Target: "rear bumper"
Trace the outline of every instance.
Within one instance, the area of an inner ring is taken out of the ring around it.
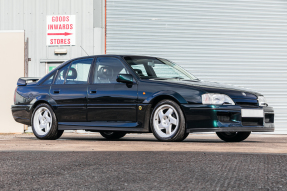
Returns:
[[[224,105],[219,106],[211,105],[201,105],[183,104],[181,106],[184,112],[186,120],[186,131],[189,132],[243,132],[247,131],[258,132],[274,132],[274,111],[272,107],[247,107]],[[241,109],[263,109],[264,113],[264,118],[245,117],[241,117]]]
[[[32,105],[12,105],[11,108],[13,117],[15,121],[26,125],[31,125],[31,111]]]

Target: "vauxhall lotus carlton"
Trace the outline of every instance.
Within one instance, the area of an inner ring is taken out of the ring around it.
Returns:
[[[259,93],[229,85],[202,81],[171,61],[162,58],[142,56],[116,55],[100,55],[83,57],[70,60],[60,65],[42,78],[19,78],[15,92],[14,103],[11,109],[14,118],[17,122],[31,126],[35,136],[40,139],[57,139],[63,134],[64,130],[81,130],[98,132],[107,139],[119,139],[129,133],[152,133],[159,141],[182,141],[192,132],[216,132],[219,138],[228,142],[237,142],[245,140],[252,132],[274,132],[274,109],[267,104],[263,95]]]

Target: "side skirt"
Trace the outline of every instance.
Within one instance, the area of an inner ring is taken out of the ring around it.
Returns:
[[[145,133],[149,133],[150,131],[149,124],[149,120],[151,109],[151,104],[136,104],[138,109],[140,105],[142,110],[138,110],[138,119],[137,117],[138,122],[111,122],[103,121],[83,122],[59,122],[58,125],[58,129],[61,130],[83,130],[99,132],[100,131],[121,131],[128,132]]]
[[[146,129],[142,128],[126,128],[110,127],[100,127],[84,126],[72,126],[62,125],[58,125],[58,129],[61,130],[80,130],[93,131],[97,132],[104,131],[115,131],[132,132],[144,133],[148,133],[150,132]]]

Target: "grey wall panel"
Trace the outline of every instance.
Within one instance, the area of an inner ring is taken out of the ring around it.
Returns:
[[[76,39],[76,44],[79,46],[77,46],[74,54],[78,57],[83,55],[83,53],[84,53],[80,47],[82,43],[83,36],[81,26],[82,28],[82,17],[83,19],[82,12],[82,1],[76,0],[75,0],[73,4],[72,5],[72,12],[74,12],[76,16],[76,24],[77,26],[76,35],[80,37]]]
[[[93,0],[84,0],[83,3],[83,18],[81,22],[82,28],[82,33],[86,33],[84,34],[86,35],[82,36],[82,46],[89,55],[92,55],[94,51],[92,50],[94,49],[93,44],[94,43],[93,36],[94,33],[93,28],[93,6],[88,6],[92,4],[93,4]],[[88,55],[84,52],[83,51],[83,56],[87,56]]]
[[[69,60],[69,59],[81,56],[85,56],[87,54],[80,48],[80,44],[89,54],[93,54],[94,45],[93,34],[94,36],[93,28],[93,24],[100,25],[102,24],[97,22],[102,21],[98,17],[95,22],[93,16],[95,11],[100,13],[101,7],[93,6],[94,0],[14,0],[0,0],[0,30],[25,30],[25,36],[29,38],[29,56],[32,60],[29,64],[29,76],[43,76],[45,73],[45,63],[40,64],[40,60]],[[76,46],[46,46],[46,15],[66,15],[76,15]],[[68,54],[64,55],[54,55],[54,49],[59,48],[67,48]]]
[[[24,12],[23,6],[24,2],[23,1],[19,2],[18,0],[12,0],[13,4],[13,12],[12,27],[17,30],[22,30],[23,28],[24,21],[23,14],[23,10]]]
[[[60,2],[59,0],[59,5],[58,9],[60,13],[67,15],[71,15],[71,6],[72,2],[69,0],[61,0]],[[68,60],[72,58],[72,54],[66,54],[68,55],[61,56],[61,58]],[[68,46],[61,46],[63,47],[70,53],[72,52],[72,46],[66,45]],[[51,53],[54,54],[54,49],[51,49]],[[59,55],[58,56],[59,58]]]
[[[240,86],[261,92],[267,99],[270,105],[274,106],[276,114],[276,132],[287,132],[287,15],[287,1],[275,0],[257,0],[253,1],[245,0],[225,0],[209,1],[193,0],[189,1],[179,0],[107,0],[107,54],[137,54],[164,57],[176,62],[201,79],[208,81],[213,81]]]
[[[60,14],[59,9],[59,0],[48,0],[47,2],[46,0],[47,8],[46,6],[47,11],[46,15],[58,15]],[[60,46],[56,45],[52,45],[54,46],[47,46],[46,49],[47,49],[46,52],[47,56],[46,59],[52,58],[52,57],[56,59],[58,58],[56,57],[66,57],[66,55],[55,55],[54,53],[54,49],[58,48]],[[66,48],[66,46],[61,46],[64,48]],[[44,39],[46,40],[46,38]],[[46,45],[46,41],[45,42]],[[43,64],[45,64],[44,62]],[[45,22],[46,24],[46,21]],[[46,34],[45,35],[46,37]]]
[[[102,27],[101,23],[102,17],[102,7],[104,2],[101,2],[104,0],[93,0],[93,10],[94,14],[93,16],[94,20],[93,25],[94,29],[96,27],[100,28]]]
[[[46,27],[39,27],[44,23],[46,23],[47,7],[47,1],[36,1],[36,14],[35,14],[37,18],[35,22],[36,22],[36,26],[35,28],[36,32],[35,36],[37,40],[34,45],[29,45],[36,47],[35,56],[36,61],[40,59],[47,59],[47,51],[45,48],[41,48],[40,49],[41,45],[45,45],[46,41]],[[44,64],[37,64],[38,68],[33,72],[39,71],[40,74],[44,74],[46,71]],[[31,36],[29,39],[30,40]]]
[[[36,51],[39,46],[37,40],[38,40],[36,34],[36,27],[38,27],[36,24],[36,0],[24,0],[24,10],[23,14],[24,12],[23,18],[24,16],[24,25],[25,35],[26,37],[30,36],[33,38],[29,38],[29,57],[33,58],[32,59],[33,61],[28,63],[28,75],[31,74],[36,74],[39,70],[39,65],[34,65],[35,59],[38,59],[38,56],[36,54]],[[30,57],[32,56],[30,55],[35,55],[34,57]],[[12,15],[15,15],[13,14],[15,13],[11,12]]]

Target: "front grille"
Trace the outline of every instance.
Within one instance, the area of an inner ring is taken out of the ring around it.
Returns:
[[[242,118],[242,125],[245,126],[263,126],[263,118]]]
[[[265,114],[265,123],[274,123],[274,114]]]
[[[217,117],[218,121],[225,123],[230,123],[235,122],[240,120],[240,113],[238,112],[217,112]]]
[[[254,106],[258,106],[258,103],[256,102],[236,102],[236,105],[238,105],[242,107],[249,107],[252,106],[250,107]]]

